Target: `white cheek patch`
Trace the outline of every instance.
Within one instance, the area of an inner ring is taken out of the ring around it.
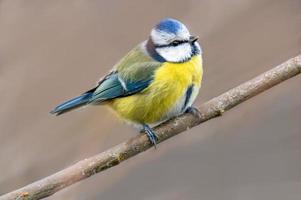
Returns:
[[[190,58],[192,54],[192,52],[191,45],[188,43],[184,43],[177,46],[164,47],[160,48],[156,48],[156,50],[158,53],[160,55],[166,60],[170,62],[181,62],[186,60]]]

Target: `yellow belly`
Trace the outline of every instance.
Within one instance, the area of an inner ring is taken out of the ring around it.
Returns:
[[[167,118],[167,114],[172,107],[184,96],[188,87],[193,84],[198,90],[200,87],[203,73],[201,56],[194,56],[190,61],[183,63],[164,63],[155,73],[153,82],[144,90],[141,92],[133,95],[112,100],[109,104],[118,114],[122,118],[135,123],[142,123],[149,124],[161,121]]]

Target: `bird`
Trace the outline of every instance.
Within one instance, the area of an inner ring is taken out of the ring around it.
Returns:
[[[156,147],[158,137],[153,128],[156,125],[187,112],[195,114],[200,114],[197,108],[192,106],[199,92],[201,85],[203,74],[203,67],[202,50],[197,38],[199,37],[191,35],[187,27],[181,22],[172,18],[166,18],[159,21],[151,30],[150,34],[146,40],[138,44],[131,50],[118,62],[113,66],[112,70],[99,81],[95,87],[82,94],[55,107],[50,113],[60,115],[67,112],[85,105],[108,105],[121,118],[125,121],[135,126],[148,136],[150,143]]]

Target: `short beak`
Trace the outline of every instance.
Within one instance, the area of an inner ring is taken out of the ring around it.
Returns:
[[[190,36],[189,41],[191,43],[193,43],[197,41],[199,37],[197,36]]]

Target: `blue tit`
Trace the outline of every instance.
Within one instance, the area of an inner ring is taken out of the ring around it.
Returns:
[[[149,38],[136,46],[116,64],[111,71],[98,82],[97,86],[80,95],[57,106],[50,113],[58,115],[85,105],[107,105],[115,111],[117,115],[126,121],[139,126],[144,133],[146,133],[150,141],[155,145],[158,139],[155,133],[152,129],[153,125],[157,124],[179,115],[185,112],[194,110],[192,105],[196,98],[201,86],[203,72],[201,51],[201,47],[197,41],[198,37],[192,36],[185,25],[179,21],[171,18],[167,18],[160,21],[151,31]]]

